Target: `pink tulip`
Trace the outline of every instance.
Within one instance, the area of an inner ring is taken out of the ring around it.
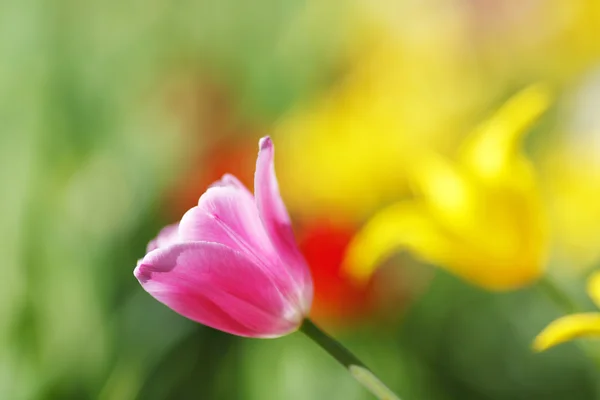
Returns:
[[[226,175],[212,186],[200,197],[198,205],[187,212],[179,223],[165,227],[149,245],[145,257],[139,261],[134,274],[145,290],[155,298],[183,316],[200,323],[229,333],[249,337],[279,337],[298,330],[308,313],[313,298],[313,284],[308,267],[295,242],[289,216],[280,195],[274,169],[274,148],[270,137],[260,139],[255,176],[255,193],[254,197],[233,175]]]

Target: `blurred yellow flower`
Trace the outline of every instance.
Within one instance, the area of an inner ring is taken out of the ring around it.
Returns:
[[[581,337],[600,337],[600,312],[590,312],[586,313],[580,313],[569,315],[559,318],[548,325],[536,338],[533,345],[534,349],[538,351],[543,351],[558,344]],[[590,297],[599,308],[600,306],[600,272],[594,272],[588,280],[587,291]]]
[[[467,43],[456,15],[437,8],[420,4],[395,14],[402,19],[382,22],[379,15],[373,16],[372,3],[362,4],[363,23],[358,26],[348,74],[322,97],[311,101],[284,117],[274,135],[278,143],[281,164],[277,165],[282,192],[291,210],[296,214],[345,216],[358,222],[370,215],[383,204],[388,204],[407,193],[404,161],[415,146],[430,146],[443,151],[454,146],[457,135],[465,125],[471,124],[473,115],[480,113],[499,92],[490,84],[484,83],[475,59],[463,56]]]
[[[295,214],[341,216],[358,221],[370,215],[384,204],[388,204],[407,194],[406,163],[415,146],[427,146],[443,153],[453,149],[467,127],[515,82],[524,82],[534,77],[562,87],[600,58],[600,42],[596,34],[600,13],[596,0],[560,1],[527,0],[520,2],[430,0],[421,2],[401,2],[389,0],[358,0],[349,2],[344,14],[351,14],[352,33],[347,40],[343,65],[349,72],[320,98],[313,99],[284,117],[274,133],[282,156],[277,166],[286,203]]]
[[[419,257],[442,267],[473,283],[492,290],[504,290],[516,288],[534,281],[542,273],[547,251],[546,227],[533,169],[520,150],[521,137],[547,107],[551,96],[544,86],[530,86],[516,95],[471,134],[461,146],[457,162],[453,163],[434,153],[417,154],[410,161],[410,174],[419,197],[389,206],[376,214],[355,237],[348,250],[346,262],[347,271],[359,279],[367,279],[381,262],[395,251],[402,248],[412,251]]]
[[[594,266],[600,259],[600,248],[598,240],[600,236],[600,208],[597,203],[600,196],[600,118],[597,111],[600,100],[600,69],[598,69],[576,89],[566,107],[568,111],[561,120],[566,121],[560,130],[565,133],[547,143],[542,150],[540,166],[540,177],[549,205],[551,220],[553,224],[553,256],[559,265],[563,265],[573,272],[580,272]]]

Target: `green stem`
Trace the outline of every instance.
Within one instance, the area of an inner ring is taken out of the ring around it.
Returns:
[[[548,274],[539,279],[539,284],[541,288],[544,292],[557,306],[561,308],[564,313],[568,314],[572,314],[578,312],[580,308],[578,304],[555,282],[553,280]]]
[[[309,319],[305,319],[300,329],[305,334],[326,351],[341,364],[348,369],[351,375],[362,385],[380,400],[401,400],[374,375],[360,360],[333,338],[319,328]]]

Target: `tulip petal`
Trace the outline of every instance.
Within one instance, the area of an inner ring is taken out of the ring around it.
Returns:
[[[224,174],[221,179],[213,183],[210,187],[231,187],[239,189],[244,191],[252,197],[252,195],[246,187],[246,186],[242,184],[240,180],[232,174]]]
[[[484,178],[495,178],[506,172],[510,164],[518,155],[522,137],[548,107],[552,97],[548,87],[541,85],[532,85],[517,93],[486,121],[478,127],[466,141],[461,150],[460,158],[463,164],[474,173]]]
[[[368,280],[378,265],[395,252],[403,249],[408,250],[428,259],[443,260],[450,258],[451,244],[430,219],[423,208],[414,203],[405,202],[395,204],[384,209],[374,216],[353,239],[348,247],[343,267],[350,275],[363,282]]]
[[[148,253],[135,269],[134,274],[147,292],[170,308],[190,319],[216,329],[242,336],[255,337],[276,337],[289,333],[297,328],[301,322],[302,318],[288,300],[283,297],[279,289],[263,271],[240,253],[221,244],[202,242],[178,243],[177,244]]]
[[[263,137],[259,143],[259,153],[257,161],[255,177],[255,197],[259,215],[271,241],[277,250],[283,262],[289,267],[290,271],[298,283],[307,290],[312,291],[312,287],[310,273],[305,261],[297,246],[289,215],[281,197],[274,167],[274,147],[270,137]],[[312,293],[306,293],[304,297],[312,298]]]
[[[178,231],[179,223],[174,223],[163,228],[159,233],[156,238],[149,242],[147,246],[147,253],[158,248],[165,247],[172,244],[176,243],[178,240]]]
[[[295,247],[295,242],[289,215],[280,195],[274,168],[274,149],[272,141],[269,137],[263,137],[259,143],[259,153],[257,161],[255,177],[255,195],[260,217],[272,239],[277,242],[276,247]]]
[[[246,189],[228,185],[211,187],[201,196],[198,206],[191,209],[182,217],[179,228],[179,234],[181,242],[190,241],[202,241],[220,243],[244,254],[257,264],[272,266],[277,263],[278,258],[259,217],[253,197]]]
[[[587,292],[589,296],[594,302],[596,306],[600,308],[600,271],[595,271],[597,272],[592,273],[587,282]]]
[[[503,259],[497,260],[487,258],[486,254],[449,232],[433,218],[426,207],[414,202],[403,202],[387,207],[372,217],[353,239],[348,247],[344,263],[343,269],[360,282],[366,282],[380,264],[396,252],[403,250],[411,251],[416,257],[445,269],[476,285],[492,290],[507,290],[514,289],[537,278],[540,272],[539,268],[532,268],[527,265]]]
[[[474,182],[462,171],[440,156],[433,153],[430,153],[414,163],[413,167],[412,180],[428,207],[439,222],[452,230],[464,236],[472,236],[474,231],[477,231],[478,219],[477,215],[481,213],[477,188]]]
[[[600,336],[600,313],[579,313],[559,318],[548,325],[536,338],[533,344],[533,348],[537,351],[542,351],[559,344],[574,339],[584,337],[595,337]]]

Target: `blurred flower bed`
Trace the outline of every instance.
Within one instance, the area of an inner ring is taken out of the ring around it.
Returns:
[[[600,5],[594,0],[563,1],[455,0],[397,1],[225,1],[54,3],[9,0],[0,4],[0,181],[2,185],[0,237],[5,251],[0,282],[0,399],[369,399],[347,374],[297,334],[273,341],[248,341],[188,322],[152,299],[138,287],[131,272],[147,243],[163,225],[178,220],[210,184],[229,171],[251,187],[259,137],[270,134],[277,145],[277,172],[282,194],[291,214],[300,246],[311,268],[316,289],[313,317],[338,335],[406,399],[594,399],[600,395],[595,363],[598,343],[566,344],[538,355],[531,350],[534,337],[553,320],[568,313],[555,304],[544,281],[552,281],[583,311],[596,309],[584,290],[589,274],[600,265],[600,115]]]

